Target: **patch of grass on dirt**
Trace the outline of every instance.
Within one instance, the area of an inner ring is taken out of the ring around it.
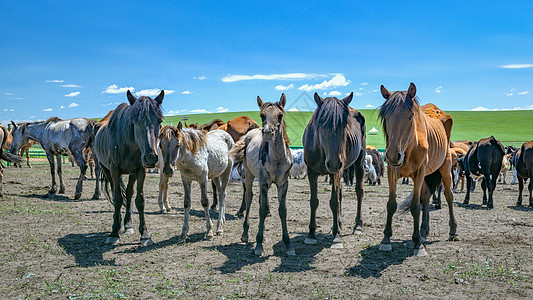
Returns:
[[[27,201],[14,201],[12,202],[0,202],[0,214],[5,215],[13,215],[34,216],[47,215],[62,216],[71,213],[73,207],[67,203],[54,203],[46,206],[44,205],[34,204]]]
[[[526,282],[531,282],[533,279],[533,274],[521,271],[520,265],[509,265],[506,263],[498,263],[487,261],[480,261],[464,262],[461,260],[457,260],[456,263],[447,265],[442,267],[444,273],[451,275],[454,279],[456,283],[474,282],[477,279],[506,281],[514,286],[518,284],[517,281]]]

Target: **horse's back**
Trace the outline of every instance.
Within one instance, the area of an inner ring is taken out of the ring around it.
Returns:
[[[442,123],[444,128],[446,132],[447,138],[450,139],[451,137],[451,132],[453,124],[453,120],[451,116],[437,107],[437,106],[432,103],[428,103],[420,107],[426,114],[432,118],[438,119]]]
[[[231,158],[228,154],[229,150],[233,147],[234,143],[233,139],[227,132],[217,129],[207,133],[207,142],[205,146],[208,154],[207,160],[208,174],[208,178],[212,178],[220,176],[227,168],[228,164],[232,164]],[[197,152],[200,153],[201,151]]]

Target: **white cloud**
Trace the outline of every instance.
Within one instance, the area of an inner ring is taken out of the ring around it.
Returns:
[[[364,86],[368,85],[368,82],[365,82],[361,83],[362,86]]]
[[[513,96],[513,93],[511,92],[509,93],[507,93],[506,96]]]
[[[524,107],[504,108],[493,108],[491,109],[480,106],[475,108],[471,109],[471,111],[504,111],[523,110],[533,110],[533,105],[529,105]]]
[[[4,95],[9,95],[7,96],[12,95],[12,93],[6,92],[5,91]]]
[[[216,108],[217,112],[220,113],[228,112],[229,110],[228,108],[220,107]]]
[[[72,88],[70,87],[75,88],[80,88],[81,86],[73,84],[68,84],[64,85],[60,85],[61,87],[65,87]]]
[[[159,95],[159,93],[162,91],[159,89],[143,89],[145,90],[141,90],[135,93],[136,96],[144,96],[153,97]],[[174,90],[164,90],[166,96],[167,95],[172,94],[176,91]]]
[[[51,83],[62,83],[65,81],[63,80],[47,80],[44,82]]]
[[[106,107],[105,106],[117,105],[121,103],[112,103],[110,102],[106,104],[102,104],[102,106]]]
[[[60,109],[64,109],[66,107],[62,105],[61,107],[60,105]]]
[[[11,100],[21,100],[25,98],[20,97],[11,97],[6,99]]]
[[[202,80],[208,79],[207,78],[207,77],[203,75],[202,75],[198,77],[193,77],[193,79]]]
[[[81,94],[79,91],[75,91],[77,92],[72,92],[68,94],[63,95],[66,97],[75,97]]]
[[[297,108],[291,108],[287,110],[290,112],[296,112],[301,111]]]
[[[13,109],[9,109],[9,111],[14,112],[12,111],[16,111]]]
[[[509,65],[505,65],[501,66],[501,68],[514,69],[525,68],[529,68],[533,67],[533,64],[507,64]]]
[[[436,94],[441,93],[442,86],[440,86],[435,89],[435,93],[438,93]]]
[[[213,113],[204,109],[193,109],[195,110],[191,110],[190,113]]]
[[[360,96],[364,95],[364,94],[358,91],[354,93],[354,96]]]
[[[48,108],[43,110],[44,111],[46,111],[46,112],[54,110],[52,108]]]
[[[351,82],[346,80],[346,78],[342,75],[335,75],[332,79],[328,81],[326,80],[319,84],[314,85],[310,85],[306,84],[300,87],[299,86],[299,90],[309,91],[308,92],[320,89],[325,89],[334,88],[342,86],[346,86]]]
[[[167,116],[176,115],[186,112],[185,108],[184,110],[172,110],[167,112],[166,111],[164,115]]]
[[[191,91],[186,90],[186,91],[181,92],[181,94],[183,94],[188,95],[194,93]]]
[[[70,108],[76,107],[80,105],[79,104],[72,102],[74,103],[71,103],[67,106]]]
[[[280,85],[275,86],[275,89],[281,91],[289,90],[290,89],[294,88],[294,84],[290,84],[286,86]]]
[[[229,75],[222,78],[222,82],[232,82],[246,80],[290,80],[305,79],[309,79],[319,77],[324,77],[324,75],[317,74],[301,73],[289,73],[285,74],[276,74],[264,75],[260,74],[254,75]]]
[[[106,88],[106,90],[102,91],[102,93],[113,94],[117,94],[126,93],[128,90],[133,91],[134,89],[134,87],[123,87],[119,88],[116,84],[113,84]]]
[[[369,105],[365,105],[365,108],[372,108],[376,106],[373,105],[367,104]]]
[[[340,96],[341,94],[341,92],[334,90],[330,92],[329,92],[328,96]]]
[[[529,91],[521,91],[523,92],[519,92],[518,95],[525,95],[529,93]]]

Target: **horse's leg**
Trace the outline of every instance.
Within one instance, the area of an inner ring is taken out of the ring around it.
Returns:
[[[341,172],[334,174],[330,175],[332,182],[332,188],[330,202],[330,208],[332,212],[333,216],[333,228],[332,226],[333,241],[332,248],[343,248],[343,244],[341,239],[340,234],[342,226],[342,213],[341,208],[342,190],[341,181],[340,183]]]
[[[417,171],[417,173],[413,179],[413,185],[414,185],[411,205],[410,206],[410,210],[413,217],[413,231],[412,240],[414,244],[414,248],[413,253],[414,256],[423,256],[427,255],[423,245],[421,242],[420,227],[420,206],[422,187],[425,183],[424,179],[425,171],[425,165]],[[424,199],[425,202],[429,201],[429,195],[427,195],[427,199],[428,200]]]
[[[522,205],[523,191],[524,186],[524,182],[523,178],[519,175],[517,177],[519,185],[519,189],[518,187],[519,193],[517,201],[516,206],[520,206]]]
[[[133,209],[132,199],[133,195],[133,191],[134,185],[137,179],[135,174],[131,174],[129,175],[128,184],[126,190],[126,211],[124,221],[124,233],[127,234],[133,234],[134,232],[133,225],[132,227],[131,217]],[[117,184],[121,184],[120,182]]]
[[[533,207],[533,181],[530,179],[528,187],[529,193],[529,207]]]
[[[224,173],[219,177],[218,176],[219,185],[217,186],[219,194],[218,196],[219,200],[219,215],[217,227],[217,234],[223,234],[223,226],[225,223],[225,207],[226,189],[229,182],[233,163],[230,160],[226,169]]]
[[[111,184],[113,191],[113,201],[114,207],[113,222],[112,231],[110,235],[106,241],[107,244],[114,244],[118,243],[119,239],[119,233],[121,226],[121,209],[123,204],[122,189],[120,183],[120,174],[116,168],[112,168],[110,171]]]
[[[3,179],[4,175],[3,171],[3,167],[0,163],[0,197],[3,197]],[[0,151],[4,151],[2,150],[0,149]]]
[[[83,180],[84,180],[87,168],[87,164],[83,156],[83,151],[79,150],[76,150],[71,152],[76,162],[80,169],[80,175],[77,182],[75,194],[74,199],[80,199],[82,194],[82,190]]]
[[[62,173],[62,155],[58,154],[60,155],[56,155],[57,167],[57,172],[59,180],[60,185],[59,194],[65,193],[65,188]]]
[[[55,161],[54,162],[55,157],[53,154],[47,151],[46,153],[48,161],[49,161],[50,169],[52,180],[52,185],[49,191],[49,194],[56,194],[57,190],[56,182],[56,178]]]
[[[236,217],[242,218],[246,209],[246,187],[245,180],[243,180],[242,183],[243,189],[241,205],[236,215],[238,216]]]
[[[245,197],[246,203],[245,216],[243,224],[243,232],[241,237],[241,241],[244,242],[248,242],[249,237],[248,233],[250,225],[249,222],[249,216],[251,204],[253,196],[253,191],[252,189],[254,177],[250,171],[245,167]]]
[[[445,163],[440,170],[442,177],[442,184],[444,188],[444,195],[447,202],[448,207],[449,211],[449,225],[450,229],[449,234],[449,241],[455,241],[459,240],[456,233],[457,223],[454,215],[453,206],[453,202],[454,198],[453,193],[451,189],[451,182],[452,178],[446,176],[447,172],[448,165]]]
[[[487,184],[488,181],[490,184],[489,178],[487,181],[487,178],[491,175],[486,175],[482,180],[481,186],[483,191],[483,200],[482,204],[487,206],[488,200],[486,192],[488,188],[489,190],[489,195],[490,193],[490,188]]]
[[[360,163],[356,162],[354,165],[355,169],[355,173],[356,179],[355,187],[357,200],[357,212],[355,221],[355,225],[352,233],[361,234],[362,232],[362,224],[363,226],[362,217],[362,204],[364,193],[364,186],[363,182],[364,170]],[[364,159],[364,155],[362,155],[362,159]]]
[[[319,204],[319,200],[317,196],[317,180],[318,176],[313,170],[308,167],[308,178],[310,189],[310,214],[309,233],[303,243],[311,245],[313,244],[317,244],[317,240],[315,230],[316,232],[316,211]]]
[[[158,204],[160,208],[160,213],[170,212],[170,206],[169,206],[167,198],[168,194],[168,185],[170,177],[171,176],[167,176],[162,172],[160,172],[159,189],[158,200]]]
[[[430,192],[428,185],[424,182],[422,185],[420,196],[420,200],[422,207],[422,220],[421,224],[420,229],[421,242],[422,244],[426,242],[428,234],[429,234],[429,204],[430,198],[435,196],[436,191],[432,196]]]
[[[188,179],[183,176],[182,177],[182,182],[184,190],[184,218],[182,228],[182,232],[179,238],[179,240],[185,240],[187,237],[188,232],[189,228],[190,210],[191,206],[191,186],[192,182]]]
[[[287,215],[286,201],[286,197],[288,188],[289,180],[287,179],[279,186],[277,186],[279,206],[278,210],[281,222],[282,228],[282,239],[286,247],[286,254],[289,256],[295,256],[295,251],[293,247],[289,237],[286,219]]]
[[[29,149],[30,147],[31,149],[31,145],[29,148],[28,146],[25,150],[26,158],[27,162],[27,166],[30,168],[32,168],[31,163],[30,165]],[[20,164],[19,166],[21,167]]]
[[[268,195],[268,191],[271,185],[271,184],[261,177],[266,175],[260,174],[259,182],[260,194],[259,199],[260,209],[259,214],[260,218],[259,222],[258,231],[256,238],[256,247],[254,251],[255,255],[261,256],[263,252],[263,244],[265,228],[265,220],[268,215],[269,211]]]
[[[211,206],[211,210],[216,211],[216,209],[218,202],[218,191],[217,186],[214,181],[213,179],[211,182],[211,183],[213,194],[213,202]]]
[[[497,182],[496,179],[499,173],[499,170],[497,170],[488,178],[492,178],[491,179],[487,185],[489,196],[487,207],[492,209],[494,207],[493,200],[493,194],[495,190]]]
[[[466,178],[467,184],[466,184],[467,186],[465,198],[463,202],[464,206],[465,205],[469,204],[471,188],[472,187],[472,183],[473,179],[472,178],[468,172],[466,172],[464,176]]]
[[[206,239],[210,239],[214,236],[212,228],[213,226],[210,216],[209,211],[209,200],[207,192],[207,187],[208,179],[206,174],[205,178],[200,181],[199,180],[201,191],[201,203],[205,213],[206,221]]]
[[[150,235],[149,235],[145,221],[145,216],[144,211],[145,205],[145,201],[143,193],[143,188],[146,175],[146,172],[144,168],[139,168],[136,173],[137,183],[136,190],[137,188],[135,202],[136,206],[139,216],[139,232],[141,233],[140,242],[143,246],[153,245],[153,242]]]
[[[435,209],[441,209],[442,202],[441,201],[441,195],[443,188],[443,184],[441,183],[438,188],[438,189],[436,193],[437,195],[434,194],[433,197],[433,201]]]
[[[102,175],[101,172],[101,167],[98,158],[94,155],[92,155],[95,167],[95,174],[96,180],[95,187],[95,191],[93,196],[92,199],[96,199],[95,200],[100,198],[100,176]]]
[[[391,235],[392,237],[392,222],[393,216],[397,209],[396,192],[397,187],[398,175],[391,167],[388,167],[387,174],[389,185],[389,196],[387,204],[387,215],[386,226],[384,230],[384,237],[381,242],[379,246],[379,251],[388,251],[386,252],[392,251],[392,246],[390,240]]]

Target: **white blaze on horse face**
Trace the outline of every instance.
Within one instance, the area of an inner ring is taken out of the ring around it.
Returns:
[[[154,125],[150,126],[144,122],[138,122],[134,124],[134,131],[135,141],[139,148],[141,152],[141,160],[144,168],[153,168],[157,162],[158,158],[156,148],[156,135]]]

